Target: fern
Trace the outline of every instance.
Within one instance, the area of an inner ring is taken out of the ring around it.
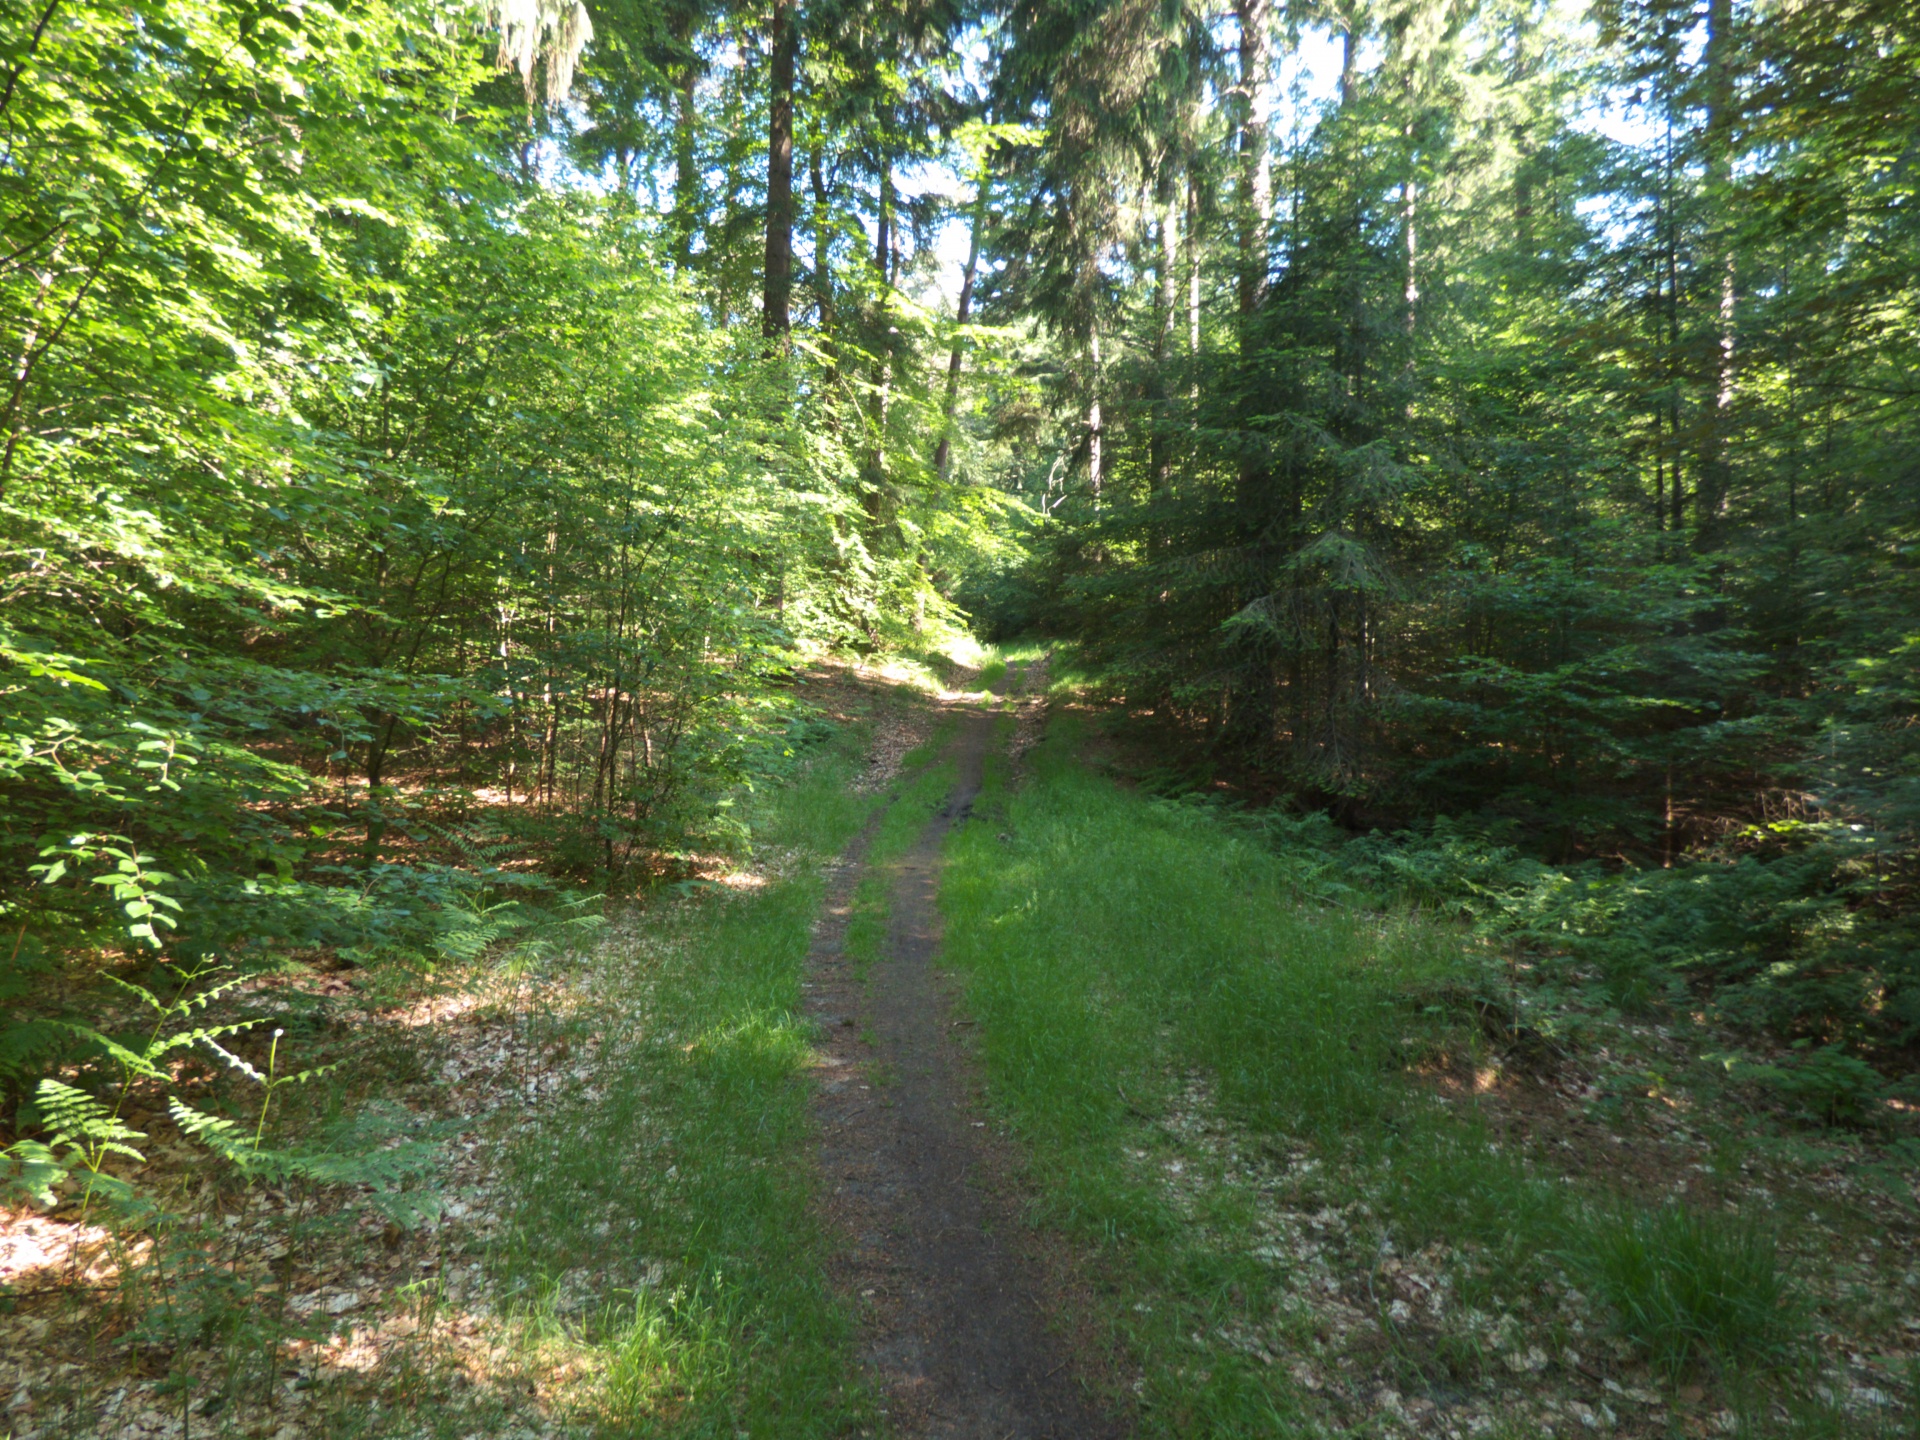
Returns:
[[[70,1170],[61,1164],[55,1152],[44,1142],[29,1139],[20,1141],[0,1152],[0,1195],[21,1197],[39,1207],[50,1208],[57,1202],[56,1186],[69,1178]]]
[[[434,939],[435,948],[444,959],[471,962],[508,935],[533,925],[535,920],[518,901],[504,901],[489,905],[477,900],[471,900],[454,914],[454,918]]]
[[[90,1094],[52,1078],[41,1080],[35,1094],[40,1110],[51,1123],[52,1136],[45,1144],[40,1173],[46,1176],[49,1164],[61,1170],[60,1181],[77,1169],[87,1173],[82,1212],[83,1216],[97,1192],[120,1203],[132,1198],[132,1186],[103,1168],[112,1156],[144,1164],[145,1156],[129,1142],[147,1138],[120,1120],[117,1106],[111,1109]],[[53,1180],[42,1184],[42,1193],[50,1193]]]
[[[278,1149],[265,1143],[274,1100],[282,1088],[320,1079],[338,1067],[320,1066],[283,1074],[278,1067],[282,1029],[273,1031],[264,1070],[223,1042],[260,1024],[254,1020],[173,1028],[240,983],[240,976],[201,984],[221,967],[203,964],[190,968],[170,967],[179,978],[179,992],[169,1001],[143,985],[119,979],[113,981],[155,1015],[153,1027],[144,1044],[127,1044],[85,1025],[54,1021],[118,1067],[122,1081],[114,1104],[51,1077],[40,1082],[36,1095],[49,1138],[24,1140],[0,1153],[0,1187],[48,1208],[57,1202],[57,1187],[78,1171],[87,1175],[82,1215],[98,1196],[123,1207],[135,1199],[134,1187],[105,1168],[113,1158],[142,1163],[145,1157],[131,1142],[147,1138],[119,1118],[131,1087],[142,1080],[172,1088],[167,1056],[195,1046],[217,1056],[231,1071],[261,1088],[260,1106],[250,1126],[196,1109],[172,1094],[167,1108],[182,1131],[235,1169],[250,1184],[302,1179],[325,1187],[362,1186],[370,1192],[375,1208],[400,1223],[413,1224],[437,1211],[437,1198],[423,1189],[434,1168],[438,1147],[416,1136],[409,1137],[388,1117],[376,1113],[324,1130],[314,1146]]]
[[[179,992],[169,1001],[136,982],[108,977],[152,1012],[155,1020],[145,1042],[136,1048],[91,1026],[63,1019],[40,1022],[49,1031],[71,1035],[115,1065],[120,1073],[119,1091],[113,1105],[57,1078],[42,1078],[35,1090],[36,1105],[50,1134],[46,1140],[24,1140],[0,1153],[8,1164],[0,1175],[7,1191],[47,1207],[55,1203],[55,1188],[78,1170],[87,1173],[81,1212],[84,1217],[98,1196],[123,1206],[134,1198],[134,1187],[105,1168],[114,1157],[144,1164],[144,1155],[129,1142],[146,1138],[119,1119],[131,1087],[143,1080],[172,1084],[164,1059],[176,1050],[198,1044],[218,1045],[218,1039],[250,1029],[252,1021],[170,1030],[172,1024],[197,1012],[238,983],[236,978],[199,989],[199,982],[219,967],[204,962],[189,969],[167,966],[180,978]]]
[[[169,1102],[170,1113],[181,1130],[225,1160],[249,1180],[276,1184],[295,1179],[330,1187],[366,1187],[372,1207],[396,1223],[411,1226],[430,1219],[440,1210],[438,1193],[424,1187],[437,1168],[440,1152],[438,1128],[422,1136],[406,1132],[399,1107],[374,1106],[319,1133],[317,1144],[286,1148],[266,1147],[258,1130],[250,1135],[239,1121],[198,1111],[175,1096]]]

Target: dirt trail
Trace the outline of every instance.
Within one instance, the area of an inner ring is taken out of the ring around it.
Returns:
[[[941,943],[937,901],[943,839],[969,815],[992,736],[993,715],[977,710],[966,713],[954,749],[960,774],[945,803],[891,874],[890,917],[884,951],[862,986],[840,948],[856,872],[851,866],[838,877],[811,958],[811,1010],[821,1023],[824,1077],[816,1100],[830,1208],[846,1245],[835,1280],[864,1302],[862,1357],[883,1388],[891,1427],[900,1435],[942,1440],[1106,1440],[1125,1431],[1086,1403],[1071,1352],[1045,1325],[1038,1266],[1022,1253],[1023,1233],[1010,1196],[995,1182],[1006,1167],[975,1112],[974,1088],[948,992],[935,968]],[[857,866],[869,838],[864,835],[848,853]]]

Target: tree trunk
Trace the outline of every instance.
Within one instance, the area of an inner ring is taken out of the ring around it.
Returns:
[[[763,304],[763,332],[770,340],[784,340],[791,328],[793,212],[792,183],[793,159],[793,95],[798,37],[793,15],[793,0],[773,0],[770,31],[771,52],[766,235]]]
[[[885,285],[891,282],[892,238],[891,234],[892,186],[890,157],[883,156],[880,163],[874,259],[874,266],[881,283]]]
[[[1254,320],[1267,295],[1272,211],[1271,167],[1269,150],[1270,104],[1268,23],[1270,0],[1235,0],[1234,11],[1238,29],[1238,106],[1236,147],[1239,161],[1237,306],[1239,325],[1238,346],[1243,384],[1253,384]],[[1264,529],[1270,470],[1256,455],[1253,437],[1249,437],[1239,464],[1237,501],[1242,514],[1243,533],[1250,539]]]
[[[1177,189],[1169,184],[1157,219],[1160,244],[1155,276],[1154,300],[1157,312],[1152,355],[1151,386],[1155,404],[1150,420],[1149,451],[1149,486],[1154,499],[1164,496],[1171,488],[1172,467],[1168,433],[1168,391],[1164,372],[1172,357],[1179,278],[1179,215],[1176,201]]]
[[[368,818],[363,847],[363,865],[370,867],[376,863],[386,827],[384,812],[379,809],[380,799],[378,793],[384,782],[384,768],[398,725],[398,715],[388,715],[378,739],[368,739],[364,772],[367,789]],[[373,721],[377,727],[379,722],[377,711]]]
[[[1088,394],[1089,484],[1094,506],[1099,506],[1103,484],[1103,451],[1104,431],[1100,392],[1101,348],[1097,324],[1090,331],[1089,351],[1090,371]]]
[[[695,154],[696,102],[696,72],[694,63],[689,59],[680,73],[677,83],[674,144],[675,170],[673,210],[673,257],[677,269],[684,271],[691,266],[692,243],[696,222],[699,179]],[[683,34],[675,37],[688,42],[690,36]]]
[[[1731,174],[1733,143],[1732,0],[1708,0],[1708,37],[1703,55],[1706,105],[1705,138],[1706,198],[1715,222],[1706,239],[1707,264],[1718,294],[1711,325],[1699,450],[1699,484],[1696,499],[1696,546],[1703,551],[1719,547],[1730,496],[1731,468],[1726,453],[1734,384],[1735,260],[1726,217],[1731,213]]]
[[[1534,152],[1530,120],[1522,119],[1514,126],[1513,137],[1516,156],[1514,169],[1513,200],[1516,239],[1520,252],[1530,260],[1534,253],[1534,201],[1530,163]],[[1532,76],[1534,59],[1529,43],[1532,35],[1531,19],[1516,19],[1513,28],[1514,57],[1510,72],[1510,83],[1522,96],[1522,105],[1526,104],[1525,86]]]
[[[825,179],[821,147],[816,144],[809,152],[809,174],[814,201],[813,256],[814,281],[820,329],[831,354],[831,332],[835,316],[832,262],[832,233],[831,192]]]
[[[886,441],[890,416],[893,369],[894,328],[890,322],[889,305],[892,276],[892,195],[891,156],[883,154],[880,164],[874,264],[881,287],[879,308],[874,320],[881,331],[875,379],[876,404],[873,448],[870,462],[872,487],[866,499],[869,517],[878,524],[885,516]]]
[[[1270,152],[1271,95],[1268,26],[1270,0],[1235,0],[1238,37],[1240,105],[1237,144],[1241,174],[1238,299],[1241,316],[1250,316],[1265,298],[1268,280],[1268,248],[1273,215]]]
[[[1409,56],[1405,81],[1406,116],[1403,125],[1403,139],[1406,145],[1405,172],[1400,189],[1404,253],[1402,329],[1406,339],[1406,353],[1403,363],[1402,378],[1406,393],[1403,415],[1410,420],[1412,414],[1413,390],[1416,373],[1414,342],[1417,328],[1418,282],[1417,208],[1418,202],[1417,159],[1415,132],[1415,82],[1413,60]]]
[[[964,327],[968,322],[978,262],[982,231],[985,225],[990,201],[991,184],[987,167],[983,163],[978,179],[976,194],[972,210],[968,252],[956,306],[956,328]],[[964,354],[961,337],[956,335],[949,359],[944,399],[942,432],[935,452],[935,471],[942,481],[948,477],[951,454],[951,440]]]
[[[1189,357],[1195,368],[1194,378],[1190,387],[1190,397],[1196,404],[1198,396],[1197,369],[1200,356],[1201,332],[1202,248],[1199,231],[1199,204],[1197,183],[1190,173],[1186,187],[1185,219],[1188,242],[1188,280],[1187,309]]]
[[[1341,27],[1341,65],[1339,79],[1339,99],[1342,110],[1348,110],[1355,100],[1356,43],[1355,28],[1356,21],[1350,9],[1343,8],[1340,19]]]

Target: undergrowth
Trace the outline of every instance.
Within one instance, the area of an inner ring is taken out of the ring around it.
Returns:
[[[1113,785],[1077,763],[1078,726],[1058,719],[1031,756],[1032,782],[1009,795],[1003,765],[992,763],[979,810],[995,818],[954,832],[944,890],[948,958],[965,978],[996,1106],[1032,1154],[1038,1221],[1080,1237],[1109,1258],[1116,1295],[1107,1322],[1139,1361],[1143,1434],[1250,1436],[1324,1412],[1250,1341],[1197,1354],[1192,1338],[1257,1330],[1275,1347],[1320,1353],[1302,1300],[1306,1263],[1259,1243],[1262,1207],[1340,1211],[1364,1298],[1347,1295],[1390,1338],[1399,1332],[1374,1281],[1387,1257],[1450,1253],[1462,1297],[1493,1312],[1537,1310],[1541,1297],[1589,1285],[1623,1343],[1665,1375],[1787,1372],[1801,1360],[1802,1311],[1766,1227],[1706,1209],[1636,1210],[1601,1187],[1570,1184],[1494,1134],[1472,1096],[1414,1083],[1409,1071],[1474,1074],[1488,1044],[1474,997],[1499,998],[1507,982],[1498,962],[1452,929],[1410,909],[1314,903],[1299,887],[1299,862],[1198,807],[1169,805]],[[1492,1386],[1490,1352],[1462,1365],[1469,1386]],[[1211,1151],[1181,1141],[1201,1132],[1220,1137]]]
[[[1786,1052],[1777,1063],[1741,1067],[1738,1078],[1819,1124],[1879,1125],[1892,1113],[1886,1102],[1920,1094],[1920,1077],[1901,1077],[1920,1032],[1920,980],[1910,919],[1887,913],[1874,839],[1847,825],[1782,824],[1733,836],[1720,852],[1683,857],[1669,866],[1598,863],[1551,865],[1529,855],[1504,828],[1446,816],[1391,834],[1348,835],[1323,814],[1228,810],[1169,772],[1146,777],[1177,808],[1202,810],[1266,848],[1301,892],[1333,905],[1365,909],[1410,908],[1464,923],[1492,944],[1564,958],[1590,972],[1609,1004],[1638,1017],[1692,1010]]]
[[[923,795],[944,782],[928,765],[945,731],[906,757],[906,773],[879,799],[849,789],[860,750],[847,736],[788,787],[755,797],[754,827],[763,855],[783,857],[760,889],[710,889],[647,913],[644,924],[621,925],[597,958],[580,1007],[554,1022],[551,1044],[597,1044],[593,1083],[541,1113],[515,1142],[508,1186],[515,1202],[507,1237],[491,1262],[534,1335],[561,1335],[576,1349],[580,1371],[600,1377],[574,1397],[581,1416],[609,1435],[800,1437],[842,1435],[874,1422],[874,1400],[852,1365],[848,1316],[824,1281],[824,1239],[813,1211],[808,1081],[812,1036],[800,1002],[803,964],[823,891],[821,864],[843,848],[878,803],[891,803],[876,848],[924,823]]]
[[[1763,1224],[1711,1215],[1671,1203],[1649,1210],[1617,1205],[1591,1213],[1568,1257],[1585,1284],[1610,1306],[1625,1337],[1645,1352],[1656,1369],[1672,1379],[1702,1364],[1781,1363],[1790,1360],[1803,1318],[1801,1301],[1782,1273],[1775,1238]]]

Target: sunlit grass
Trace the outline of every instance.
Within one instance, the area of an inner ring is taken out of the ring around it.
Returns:
[[[990,648],[982,645],[969,633],[931,627],[927,633],[890,643],[868,663],[874,672],[887,679],[933,695],[944,693],[958,672],[978,669],[992,658]]]
[[[593,964],[592,1003],[553,1034],[555,1044],[601,1042],[586,1084],[535,1113],[510,1156],[514,1212],[492,1264],[506,1287],[577,1342],[570,1409],[608,1435],[835,1436],[870,1422],[873,1406],[851,1360],[849,1320],[823,1278],[824,1240],[810,1204],[814,1179],[806,1077],[812,1032],[802,1012],[801,971],[823,890],[817,864],[844,847],[876,802],[848,788],[860,758],[856,737],[846,737],[792,786],[757,799],[756,839],[770,850],[798,848],[805,860],[790,877],[754,891],[713,893],[653,910],[601,949]]]
[[[989,821],[955,832],[942,896],[948,961],[964,976],[998,1112],[1028,1147],[1041,1199],[1037,1216],[1110,1258],[1116,1290],[1106,1322],[1141,1364],[1144,1435],[1269,1435],[1304,1403],[1281,1368],[1219,1348],[1199,1367],[1188,1338],[1245,1321],[1265,1325],[1285,1301],[1278,1272],[1252,1255],[1257,1194],[1214,1176],[1177,1194],[1163,1171],[1175,1159],[1166,1125],[1213,1105],[1255,1145],[1268,1136],[1288,1153],[1320,1156],[1324,1204],[1363,1203],[1362,1241],[1407,1253],[1431,1243],[1473,1246],[1511,1302],[1564,1268],[1594,1265],[1623,1237],[1605,1209],[1488,1135],[1469,1093],[1445,1102],[1407,1073],[1421,1054],[1472,1055],[1483,1041],[1471,1019],[1429,999],[1473,990],[1482,964],[1444,927],[1418,917],[1346,911],[1302,903],[1276,856],[1200,811],[1125,791],[1078,765],[1076,726],[1058,719],[1030,756],[1031,782],[1010,796],[997,763],[979,808]],[[1673,1275],[1605,1290],[1626,1335],[1653,1357],[1680,1343],[1689,1361],[1766,1365],[1784,1359],[1789,1332],[1762,1314],[1775,1257],[1765,1247],[1739,1249],[1751,1272],[1731,1305]],[[1690,1326],[1712,1327],[1711,1342],[1663,1339]],[[1636,1295],[1664,1312],[1638,1322],[1626,1311]],[[1702,1255],[1724,1237],[1703,1220]]]
[[[1617,1206],[1589,1217],[1572,1257],[1587,1287],[1611,1306],[1625,1335],[1646,1353],[1656,1368],[1672,1378],[1697,1365],[1786,1359],[1800,1328],[1802,1304],[1780,1272],[1774,1236],[1762,1226],[1668,1204],[1647,1212]]]
[[[862,974],[881,953],[888,916],[888,899],[893,881],[889,866],[906,854],[953,787],[957,771],[953,761],[933,763],[950,741],[958,721],[949,717],[938,726],[929,740],[903,758],[901,775],[890,792],[894,797],[867,852],[866,872],[856,887],[844,947]]]
[[[1002,642],[989,647],[993,654],[1011,664],[1028,664],[1046,658],[1056,650],[1057,642],[1042,638],[1026,637]]]

